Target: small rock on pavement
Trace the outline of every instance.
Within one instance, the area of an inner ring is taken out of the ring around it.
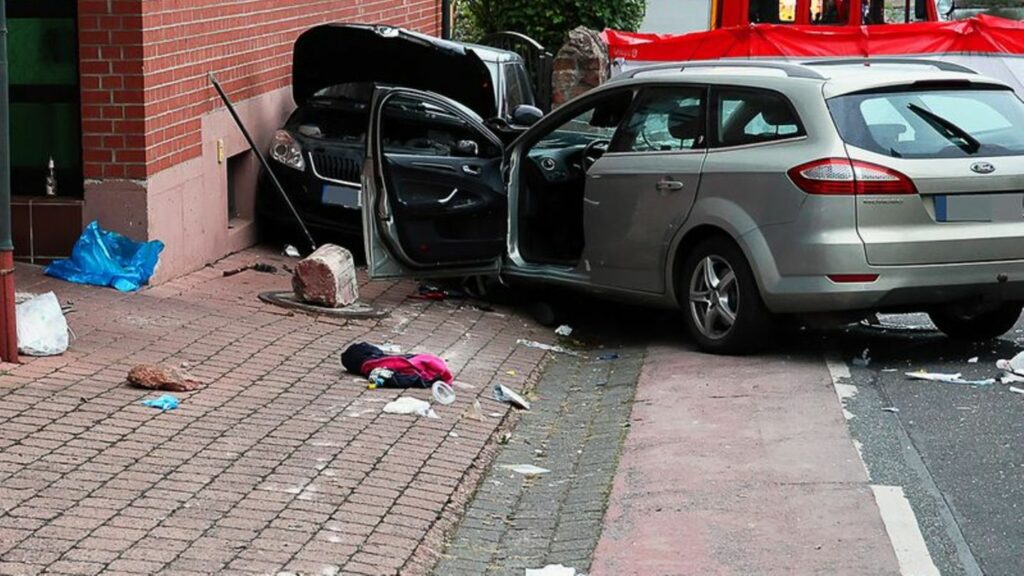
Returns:
[[[299,299],[308,303],[334,308],[352,305],[358,298],[358,286],[352,254],[347,249],[331,244],[325,244],[296,264],[292,280],[293,291]]]
[[[180,392],[186,392],[198,389],[203,383],[186,372],[176,368],[146,364],[140,364],[132,368],[129,372],[127,378],[131,384],[149,389]]]

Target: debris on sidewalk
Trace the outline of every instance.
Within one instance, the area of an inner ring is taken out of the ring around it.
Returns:
[[[289,244],[284,247],[283,253],[287,256],[293,258],[300,258],[301,254],[295,246]]]
[[[967,361],[967,363],[971,364],[975,364],[979,362],[979,357],[977,356],[976,356],[969,358]]]
[[[431,387],[433,399],[441,405],[449,405],[455,402],[456,398],[456,394],[451,386],[440,380],[433,382]]]
[[[502,467],[516,473],[528,476],[545,474],[550,472],[550,470],[530,464],[520,464],[516,465],[505,465]]]
[[[54,293],[48,292],[31,298],[15,306],[16,320],[17,342],[19,352],[29,356],[50,356],[63,354],[69,346],[69,328],[61,307]]]
[[[479,421],[484,421],[485,419],[482,409],[481,405],[478,399],[474,399],[473,403],[470,408],[469,407],[464,415],[467,418]]]
[[[525,576],[586,576],[581,573],[578,573],[575,568],[565,566],[561,564],[556,565],[552,564],[539,569],[525,569]]]
[[[867,367],[871,364],[871,359],[869,355],[869,349],[865,348],[861,353],[860,357],[855,357],[852,361],[852,365],[859,367]]]
[[[449,299],[455,299],[464,300],[473,296],[469,291],[456,288],[443,288],[426,284],[420,284],[417,289],[416,293],[408,295],[409,299],[433,301],[443,301]],[[482,293],[475,296],[482,297]]]
[[[379,347],[365,342],[349,345],[341,355],[341,364],[347,372],[370,378],[374,387],[397,388],[419,387],[428,388],[436,381],[440,380],[449,385],[453,382],[453,377],[445,361],[439,357],[428,354],[402,355],[389,355]],[[373,372],[382,368],[387,372],[381,371]]]
[[[304,302],[330,308],[339,308],[354,304],[358,299],[358,284],[353,256],[347,249],[333,244],[324,244],[310,255],[296,264],[292,279],[292,288],[297,297]]]
[[[44,269],[44,274],[75,283],[112,287],[120,291],[134,291],[148,283],[159,261],[159,256],[165,245],[157,240],[146,242],[136,242],[120,234],[100,228],[98,222],[94,221],[87,225],[74,246],[70,259],[55,260]]]
[[[275,274],[279,271],[276,266],[267,263],[257,262],[236,268],[223,271],[222,276],[227,277],[233,276],[249,270],[252,270],[258,272],[271,274]]]
[[[882,411],[887,412],[894,413],[898,413],[900,412],[899,408],[892,406],[894,407],[886,407],[882,408]]]
[[[387,404],[383,408],[383,412],[393,414],[416,415],[431,418],[438,418],[437,414],[433,410],[429,402],[415,398],[409,397],[401,397]]]
[[[147,364],[140,364],[132,367],[127,376],[128,382],[136,386],[149,389],[177,392],[186,392],[193,391],[201,387],[203,383],[183,370],[178,368]]]
[[[172,410],[178,408],[179,404],[179,400],[175,397],[167,393],[156,398],[153,398],[142,401],[141,403],[146,406],[159,409],[162,411]]]
[[[401,354],[402,350],[400,345],[391,343],[386,343],[379,346],[382,351],[388,354],[395,355]]]
[[[509,404],[526,410],[530,410],[530,403],[520,395],[509,388],[499,383],[495,383],[493,389],[493,395],[494,399],[500,402]]]
[[[522,339],[518,339],[517,344],[532,348],[558,353],[561,353],[573,356],[579,356],[579,353],[575,351],[569,350],[561,346],[546,344],[530,340]]]
[[[964,380],[961,373],[930,373],[923,371],[913,372],[906,372],[905,375],[910,378],[914,379],[941,382],[955,384],[960,384],[976,386],[987,386],[995,383],[995,379],[971,380]]]
[[[555,329],[555,334],[562,337],[569,337],[573,332],[573,328],[568,325],[562,325]]]

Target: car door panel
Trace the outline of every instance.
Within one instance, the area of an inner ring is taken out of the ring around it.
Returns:
[[[362,178],[362,203],[367,259],[371,277],[427,276],[447,276],[496,272],[505,248],[508,204],[503,175],[504,153],[500,142],[471,111],[452,101],[437,95],[408,89],[382,88],[375,93],[367,139],[367,151]]]
[[[661,294],[666,289],[665,266],[675,234],[684,223],[696,199],[706,156],[705,135],[707,126],[705,86],[675,85],[645,90],[638,98],[636,107],[616,136],[611,151],[595,163],[588,173],[584,202],[584,228],[587,233],[583,264],[590,270],[593,283],[604,287]]]

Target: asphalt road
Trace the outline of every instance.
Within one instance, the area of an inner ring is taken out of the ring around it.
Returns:
[[[1017,576],[1024,573],[1024,449],[1024,396],[1010,391],[1008,385],[973,386],[913,380],[904,375],[908,370],[963,374],[964,379],[983,379],[997,377],[996,359],[1011,357],[1024,347],[1022,323],[1000,340],[983,344],[958,343],[947,339],[932,329],[925,315],[884,316],[885,323],[901,326],[887,329],[860,327],[820,334],[812,338],[827,353],[849,365],[858,394],[846,403],[852,435],[860,447],[873,484],[902,486],[910,501],[935,564],[943,575]],[[865,348],[870,362],[866,365],[852,360],[864,357]]]

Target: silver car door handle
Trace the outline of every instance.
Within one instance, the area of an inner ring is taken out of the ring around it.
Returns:
[[[656,185],[656,189],[661,192],[672,192],[682,190],[684,186],[683,182],[679,181],[671,180],[661,180]]]
[[[462,171],[466,174],[474,176],[479,176],[481,172],[480,166],[475,166],[467,164],[462,166]]]

